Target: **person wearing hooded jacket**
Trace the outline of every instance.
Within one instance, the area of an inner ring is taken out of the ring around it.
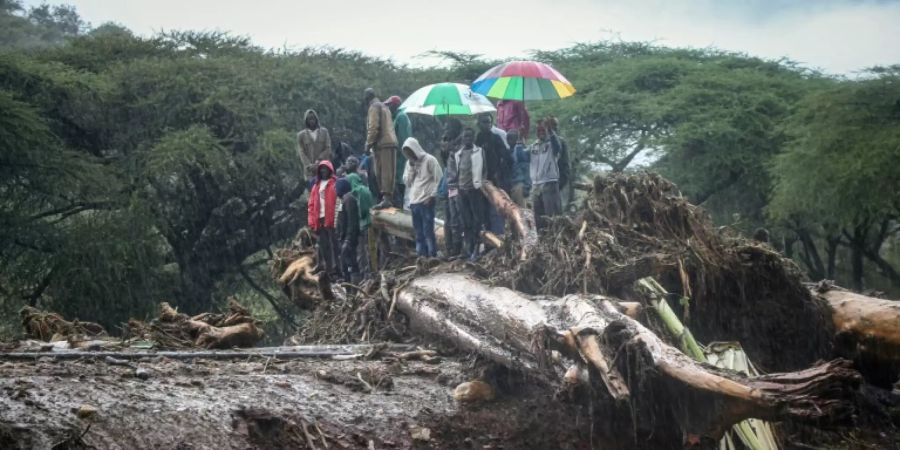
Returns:
[[[394,128],[391,112],[377,97],[373,88],[367,88],[364,93],[364,98],[367,109],[367,119],[366,150],[372,152],[374,159],[374,170],[380,193],[382,197],[382,202],[375,206],[376,210],[393,206],[392,197],[394,191],[396,167],[397,145],[398,144]]]
[[[546,218],[562,214],[561,200],[559,186],[559,169],[558,160],[561,149],[560,143],[553,129],[542,121],[537,125],[537,133],[538,141],[531,145],[529,149],[530,171],[530,176],[532,184],[531,199],[538,227],[545,226]]]
[[[359,215],[359,232],[356,253],[360,275],[364,278],[371,275],[370,270],[368,243],[368,233],[372,222],[371,209],[374,204],[373,196],[363,177],[354,171],[348,174],[346,178],[350,182],[352,195],[357,199]]]
[[[433,257],[437,256],[437,243],[434,230],[436,198],[439,184],[443,175],[439,162],[435,157],[425,152],[416,138],[410,137],[404,142],[402,150],[407,160],[403,176],[409,200],[416,237],[416,251],[419,256]]]
[[[336,229],[337,219],[342,207],[341,202],[336,190],[336,181],[332,164],[329,160],[320,161],[317,167],[317,175],[312,186],[308,201],[308,227],[316,233],[317,239],[318,271],[325,271],[327,276],[335,278],[339,275],[338,260],[338,243]]]
[[[332,160],[332,143],[328,129],[320,125],[318,116],[316,111],[312,109],[308,109],[304,115],[304,129],[297,134],[297,151],[303,167],[305,171],[305,176],[309,177],[315,175],[318,163],[323,160]]]

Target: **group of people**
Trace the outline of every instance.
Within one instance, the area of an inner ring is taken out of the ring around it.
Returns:
[[[363,94],[367,110],[365,151],[357,153],[347,144],[331,138],[328,129],[321,125],[317,112],[311,109],[304,114],[304,128],[297,135],[298,154],[309,182],[308,227],[316,233],[319,269],[330,277],[356,282],[369,274],[368,232],[372,222],[371,210],[408,206],[414,221],[416,254],[426,257],[436,257],[438,253],[434,227],[438,201],[444,203],[446,256],[450,258],[465,257],[475,261],[481,254],[481,231],[490,231],[499,237],[505,233],[505,219],[482,194],[482,185],[486,180],[507,192],[513,201],[522,206],[532,205],[541,225],[544,218],[562,213],[561,188],[568,182],[568,153],[566,142],[558,134],[558,121],[552,117],[539,121],[536,132],[537,140],[529,145],[530,118],[522,102],[502,101],[497,104],[498,115],[496,125],[490,113],[477,116],[477,129],[464,126],[457,118],[447,118],[444,122],[438,159],[424,148],[414,136],[410,119],[400,107],[402,98],[393,96],[382,102],[371,87]]]

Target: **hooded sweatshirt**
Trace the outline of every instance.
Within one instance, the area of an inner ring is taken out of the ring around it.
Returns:
[[[316,163],[323,160],[331,160],[332,156],[332,145],[330,135],[327,128],[322,127],[319,123],[317,114],[315,110],[309,108],[303,116],[304,124],[304,129],[297,134],[297,152],[303,166],[306,170],[314,168]],[[310,113],[316,118],[318,126],[314,129],[307,128],[306,119]]]
[[[337,215],[340,211],[335,185],[336,181],[333,167],[330,161],[324,160],[319,163],[316,170],[317,174],[320,167],[326,167],[331,170],[331,177],[323,183],[319,176],[317,175],[309,196],[307,216],[308,216],[308,227],[314,231],[318,231],[319,227],[319,221],[323,207],[322,202],[324,202],[324,228],[335,228]],[[324,188],[324,193],[320,191]]]
[[[371,224],[371,217],[370,210],[374,204],[373,197],[362,176],[356,173],[351,173],[346,177],[351,185],[351,191],[357,199],[359,209],[360,229],[367,229]]]
[[[558,182],[559,178],[559,168],[557,160],[560,150],[560,145],[556,134],[551,134],[548,139],[536,142],[529,148],[530,168],[530,174],[532,185],[536,186],[552,182]]]
[[[403,177],[409,198],[410,204],[420,204],[437,195],[438,187],[443,174],[438,159],[424,151],[417,139],[410,137],[403,143],[403,151],[407,156],[407,161]],[[414,160],[410,155],[416,156]]]

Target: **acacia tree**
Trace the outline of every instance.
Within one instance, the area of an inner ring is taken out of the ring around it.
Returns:
[[[817,221],[834,224],[836,228],[831,240],[849,248],[851,256],[852,283],[857,290],[865,288],[864,261],[868,260],[896,286],[900,286],[900,276],[895,266],[886,259],[883,252],[885,242],[900,231],[900,167],[896,162],[900,149],[900,66],[871,70],[867,79],[835,82],[830,88],[813,94],[802,101],[788,124],[791,139],[785,152],[776,157],[772,170],[776,182],[769,213],[777,220],[788,220],[799,215],[816,217]]]
[[[776,188],[770,211],[773,217],[783,220],[803,214],[814,215],[820,221],[834,224],[827,240],[830,246],[843,245],[850,249],[851,259],[852,283],[858,290],[864,287],[864,259],[871,261],[882,274],[896,285],[900,282],[896,268],[881,254],[884,243],[898,231],[897,219],[900,214],[900,198],[897,194],[898,173],[893,160],[900,149],[900,91],[898,69],[894,68],[872,70],[872,78],[858,81],[843,81],[804,100],[789,124],[793,138],[787,151],[777,158],[773,170],[776,180]]]

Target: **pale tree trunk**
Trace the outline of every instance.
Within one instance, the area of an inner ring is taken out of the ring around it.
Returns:
[[[700,364],[661,340],[647,328],[620,312],[613,299],[596,296],[539,297],[532,298],[505,288],[491,288],[464,274],[441,274],[417,278],[399,291],[397,308],[408,316],[414,329],[433,335],[506,366],[550,383],[562,380],[567,368],[574,364],[585,364],[614,403],[631,402],[637,411],[667,409],[669,416],[659,422],[678,425],[686,445],[716,442],[730,426],[747,418],[812,421],[828,418],[846,406],[840,398],[854,388],[858,381],[858,373],[848,368],[848,361],[834,361],[796,372],[747,378]],[[690,414],[677,413],[666,401],[688,409]],[[550,349],[557,350],[562,357],[554,357]]]
[[[855,360],[870,381],[881,385],[888,386],[896,381],[900,370],[900,301],[873,298],[837,288],[815,290],[813,294],[828,302],[833,311],[832,316],[836,331],[835,341],[839,352]]]

